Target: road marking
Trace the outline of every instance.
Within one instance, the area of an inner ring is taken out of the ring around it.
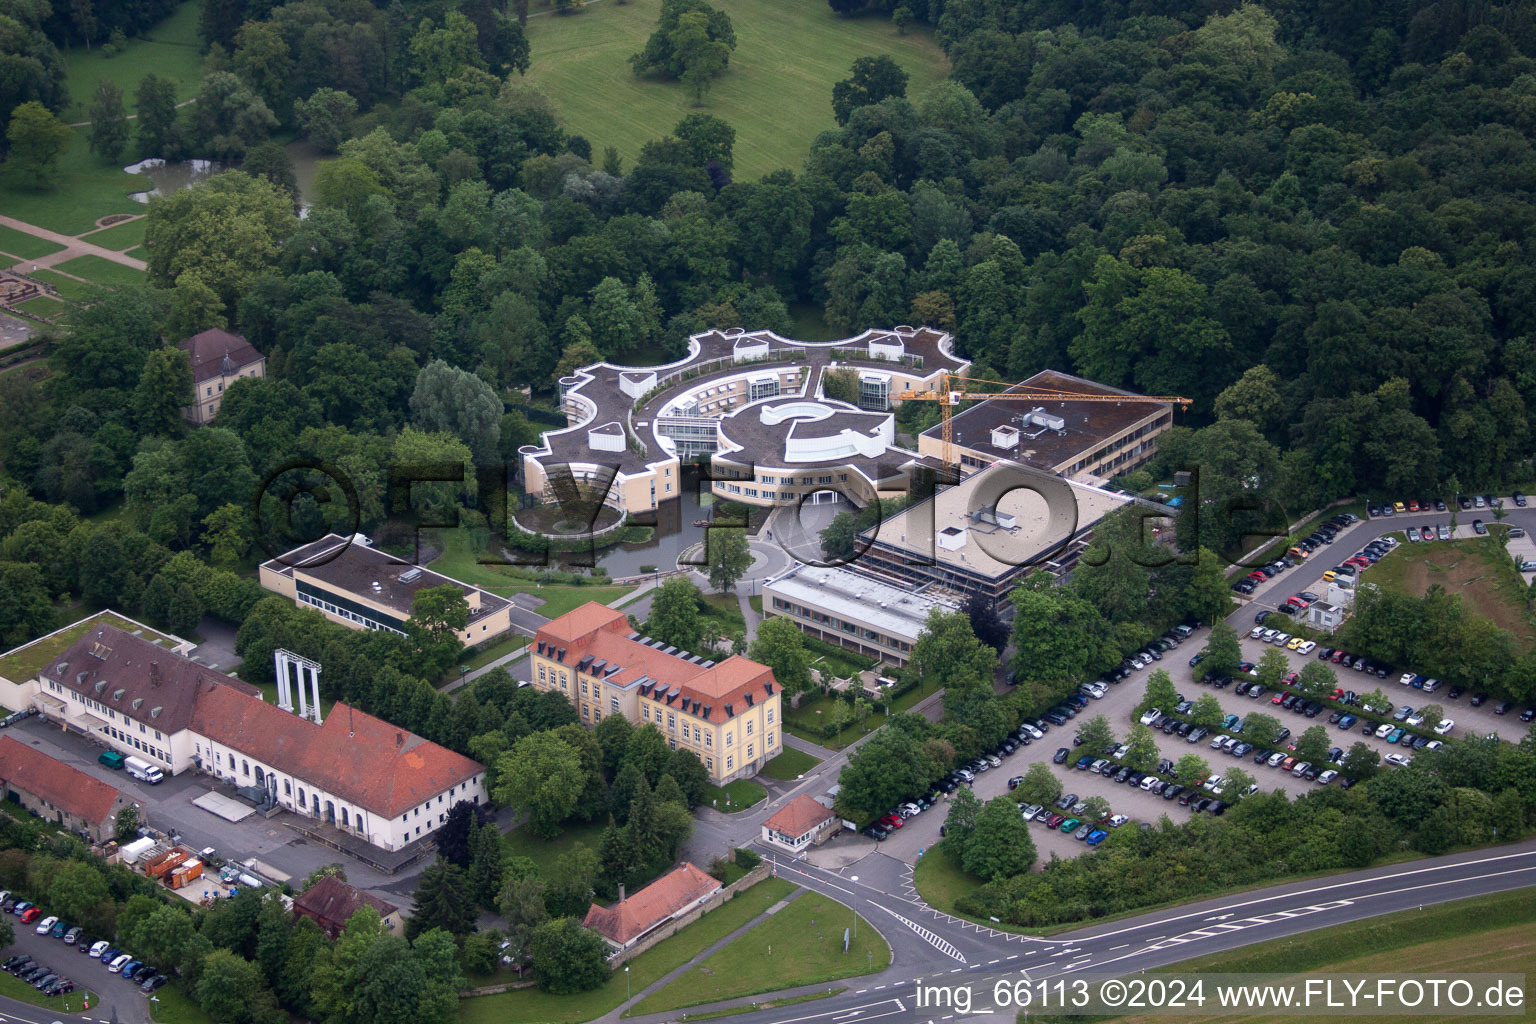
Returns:
[[[1130,945],[1127,943],[1111,947],[1110,951],[1118,950],[1119,949],[1126,948]]]
[[[862,1020],[871,1020],[890,1015],[906,1012],[906,1008],[900,999],[893,998],[864,1005],[805,1016],[782,1019],[772,1024],[797,1024],[804,1021],[831,1019],[835,1021],[840,1021],[862,1015]],[[876,1008],[885,1008],[877,1013],[865,1013]]]
[[[882,905],[872,904],[885,912],[909,928],[926,942],[941,952],[963,964],[969,963],[967,959],[958,948],[931,930],[910,920]]]

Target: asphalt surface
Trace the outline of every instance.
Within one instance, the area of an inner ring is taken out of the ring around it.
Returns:
[[[15,933],[15,942],[1,951],[0,961],[18,954],[30,954],[39,966],[48,966],[75,982],[77,988],[70,994],[49,999],[46,1008],[0,997],[0,1019],[11,1022],[20,1021],[30,1024],[49,1024],[54,1020],[103,1022],[116,1021],[137,1023],[149,1020],[147,997],[135,985],[108,971],[107,966],[57,939],[35,934],[34,927],[42,918],[26,926],[15,915],[7,915]],[[83,1010],[83,1004],[87,990],[90,996],[90,1010]],[[49,911],[44,903],[44,918]]]

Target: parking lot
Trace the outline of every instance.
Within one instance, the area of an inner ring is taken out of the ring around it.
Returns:
[[[146,1019],[145,1007],[147,998],[136,985],[110,973],[106,965],[79,952],[76,947],[49,936],[35,934],[33,925],[23,925],[16,916],[6,915],[15,932],[15,940],[0,960],[16,955],[31,955],[38,966],[47,966],[76,983],[75,991],[67,995],[50,998],[47,1002],[49,1009],[61,1013],[80,1011],[86,994],[91,995],[91,1018],[129,1021]]]

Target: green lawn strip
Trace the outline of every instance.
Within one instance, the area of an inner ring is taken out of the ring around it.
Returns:
[[[523,567],[495,564],[482,564],[474,550],[467,530],[444,530],[436,533],[436,542],[442,546],[442,553],[429,564],[433,570],[461,582],[480,587],[505,598],[518,593],[530,593],[545,599],[538,612],[550,618],[592,601],[609,604],[630,593],[634,587],[619,586],[560,584],[540,585],[526,576],[546,567]]]
[[[763,599],[762,595],[754,595],[749,598],[749,606],[760,615],[763,613]]]
[[[145,272],[92,254],[86,254],[56,265],[58,270],[105,286],[125,286],[142,285],[145,280]]]
[[[860,917],[856,936],[850,936],[849,952],[843,953],[843,932],[854,929],[852,910],[827,896],[808,892],[635,1006],[632,1013],[645,1014],[878,972],[890,965],[890,949],[881,935]]]
[[[1536,616],[1527,610],[1523,583],[1498,538],[1477,536],[1449,541],[1404,543],[1367,570],[1362,579],[1383,589],[1421,598],[1429,584],[1440,583],[1448,592],[1460,595],[1468,610],[1492,621],[1496,626],[1511,633],[1520,649],[1530,649],[1536,629]],[[1469,525],[1473,515],[1461,513],[1458,525]],[[1488,518],[1482,517],[1492,530],[1499,527]]]
[[[630,593],[635,588],[623,586],[574,586],[554,585],[541,587],[529,586],[504,591],[502,596],[521,592],[534,594],[546,599],[535,611],[551,619],[592,601],[608,605]]]
[[[478,648],[474,654],[461,662],[461,667],[466,667],[472,671],[485,666],[491,662],[520,650],[530,642],[530,638],[521,634],[510,634],[502,639]],[[445,675],[441,682],[448,683],[459,677],[460,672],[457,668]]]
[[[705,802],[723,812],[732,813],[746,809],[766,799],[766,790],[759,784],[749,779],[738,779],[723,787],[709,786],[706,791]]]
[[[578,842],[596,850],[606,823],[605,819],[586,823],[571,823],[564,827],[558,836],[550,840],[545,840],[535,835],[526,825],[515,828],[503,835],[503,845],[507,855],[528,857],[535,863],[542,875],[546,875],[554,869],[558,861]]]
[[[69,311],[71,307],[65,302],[45,296],[41,296],[16,304],[12,308],[35,317],[50,319],[60,316]]]
[[[835,987],[825,991],[766,1001],[693,1014],[684,1014],[678,1020],[687,1022],[731,1016],[763,1009],[777,1008],[798,1003],[813,1001],[822,999],[845,992],[847,988]]]
[[[830,100],[833,84],[849,76],[851,62],[858,57],[891,54],[909,74],[908,95],[916,98],[947,75],[948,63],[929,32],[913,30],[901,37],[886,18],[840,18],[821,0],[734,0],[727,6],[738,41],[726,71],[714,81],[702,107],[695,107],[682,84],[636,77],[628,62],[656,27],[656,5],[603,3],[578,15],[537,17],[527,23],[533,66],[525,79],[553,97],[565,129],[588,138],[596,152],[615,145],[629,169],[645,143],[666,134],[686,115],[697,110],[723,119],[736,129],[734,176],[745,181],[782,167],[798,171],[817,133],[835,128]]]
[[[726,631],[740,632],[745,630],[745,619],[741,611],[738,599],[735,594],[703,594],[701,602],[701,614],[715,621],[717,627]]]
[[[147,226],[147,217],[142,217],[111,226],[85,235],[81,240],[104,248],[121,251],[132,248],[142,243]]]
[[[1433,941],[1484,933],[1496,929],[1536,923],[1536,888],[1525,889],[1449,902],[1348,923],[1189,960],[1159,970],[1186,973],[1197,971],[1284,973],[1314,971],[1353,957],[1372,955]]]
[[[67,1002],[73,1012],[79,1012],[83,1001],[83,994],[78,990],[65,996],[45,996],[26,982],[7,973],[0,972],[0,996],[6,997],[33,1005],[46,1008],[62,1016],[65,1012],[64,1008]],[[68,961],[61,961],[63,968],[68,966]]]
[[[763,880],[651,949],[630,960],[627,983],[624,969],[615,971],[603,987],[589,992],[563,996],[551,995],[532,988],[460,1001],[460,1018],[463,1024],[505,1024],[510,1020],[523,1024],[574,1024],[601,1016],[625,1002],[626,992],[637,993],[695,957],[794,891],[794,885],[782,879]]]
[[[147,30],[142,36],[131,38],[122,53],[109,57],[97,44],[88,51],[83,47],[72,47],[65,51],[67,80],[72,103],[62,118],[67,122],[80,122],[89,119],[89,108],[99,79],[105,78],[123,90],[125,107],[132,113],[135,109],[134,95],[142,78],[151,72],[176,83],[178,102],[195,96],[200,78],[202,57],[197,32],[200,4],[188,0],[167,18]]]
[[[154,994],[159,1001],[150,1001],[150,1012],[153,1019],[161,1024],[213,1024],[212,1019],[186,995],[173,985],[165,985]]]
[[[100,218],[112,214],[143,214],[146,207],[128,197],[130,193],[150,189],[153,183],[145,176],[125,174],[119,166],[105,163],[89,151],[88,129],[71,129],[68,146],[55,172],[50,173],[43,187],[39,188],[31,175],[25,173],[11,161],[0,166],[0,209],[10,216],[32,225],[62,234],[76,235],[93,229]],[[9,246],[0,242],[0,248],[10,251]]]
[[[7,226],[0,225],[0,250],[13,256],[18,260],[35,259],[61,251],[65,246]],[[6,213],[11,216],[21,216],[7,208]]]
[[[83,282],[48,269],[43,268],[36,271],[29,272],[29,276],[52,285],[64,298],[76,301],[87,300],[98,286]]]
[[[793,780],[809,771],[821,763],[821,759],[792,747],[785,746],[781,753],[766,764],[761,773],[766,777],[778,780]]]

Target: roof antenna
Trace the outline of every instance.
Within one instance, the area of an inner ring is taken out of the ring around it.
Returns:
[[[352,707],[348,704],[349,737],[349,739],[354,738],[352,711]]]

